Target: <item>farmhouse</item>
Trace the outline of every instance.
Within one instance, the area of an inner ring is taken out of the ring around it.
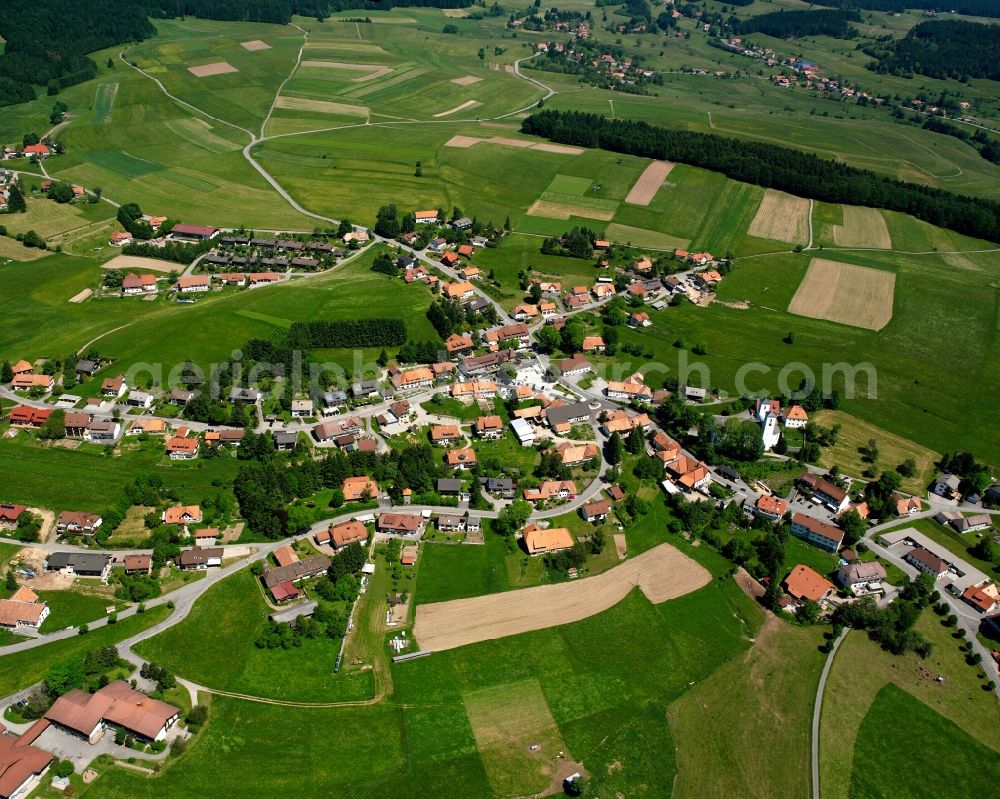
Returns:
[[[497,387],[495,381],[485,380],[475,380],[470,382],[462,382],[454,383],[450,388],[450,395],[455,398],[460,399],[472,398],[470,399],[491,398],[496,395]]]
[[[644,402],[648,402],[652,400],[652,390],[639,381],[630,379],[626,381],[609,381],[606,388],[605,392],[609,399],[621,401],[626,401],[636,400]]]
[[[466,282],[447,283],[442,286],[441,292],[447,299],[464,299],[470,297],[474,294],[475,290],[473,286],[470,282]]]
[[[552,430],[558,433],[564,433],[569,432],[573,425],[588,422],[590,418],[590,408],[585,402],[575,402],[548,408],[546,412],[546,419]]]
[[[22,359],[13,365],[11,369],[12,373],[16,376],[26,374],[31,374],[33,371],[33,365]]]
[[[36,633],[50,613],[47,603],[39,601],[39,597],[31,590],[25,586],[21,586],[7,599],[0,600],[0,627],[18,632]]]
[[[450,356],[458,356],[472,351],[474,347],[473,339],[471,334],[467,334],[461,335],[454,333],[447,338],[444,343],[446,349]]]
[[[391,381],[395,389],[401,391],[412,390],[432,387],[434,383],[434,375],[430,368],[423,366],[408,371],[398,372],[392,376]]]
[[[181,293],[188,293],[207,292],[210,288],[210,278],[206,276],[191,275],[193,276],[183,276],[178,279],[174,286],[175,290]]]
[[[437,223],[439,220],[438,212],[433,210],[419,210],[415,212],[415,220],[417,224],[424,224]]]
[[[496,373],[503,365],[516,359],[516,352],[511,349],[502,349],[496,352],[487,353],[481,356],[469,356],[461,359],[459,366],[460,371],[469,378],[482,376]]]
[[[536,555],[568,549],[573,547],[574,543],[572,536],[567,528],[557,528],[543,529],[533,524],[526,527],[522,536],[529,555]]]
[[[45,409],[35,408],[28,406],[16,406],[9,411],[8,417],[11,427],[32,428],[38,428],[48,420],[52,413],[52,409]]]
[[[992,517],[988,514],[976,514],[968,516],[963,516],[950,521],[951,526],[959,533],[975,532],[987,529],[992,526]]]
[[[285,545],[274,550],[273,554],[275,562],[279,567],[289,566],[300,560],[294,549],[289,545]]]
[[[589,442],[582,444],[574,444],[570,442],[564,442],[557,447],[557,452],[560,453],[562,465],[570,468],[582,465],[597,458],[599,454],[599,449],[595,443]]]
[[[583,352],[596,352],[600,353],[605,351],[605,343],[603,337],[598,335],[584,336],[582,347]]]
[[[526,325],[522,321],[495,329],[488,331],[484,334],[483,339],[487,344],[494,348],[501,347],[509,342],[515,343],[518,348],[527,347],[530,342],[530,334]]]
[[[204,570],[210,567],[220,567],[225,551],[221,548],[212,548],[194,547],[181,552],[177,559],[177,566],[182,570]]]
[[[38,721],[20,738],[8,735],[0,735],[0,799],[20,799],[31,794],[40,783],[42,778],[47,772],[54,758],[52,754],[30,744],[38,736],[31,732],[37,728],[40,734],[48,722]]]
[[[56,529],[60,534],[83,535],[94,535],[100,527],[103,521],[100,515],[90,513],[71,511],[63,511],[57,519]]]
[[[181,223],[174,226],[171,230],[170,237],[176,239],[195,241],[200,241],[213,238],[218,235],[219,229],[214,227],[185,224]]]
[[[73,689],[59,697],[44,716],[48,721],[95,744],[108,729],[118,727],[143,740],[152,741],[163,740],[171,727],[177,722],[180,712],[176,707],[150,697],[133,689],[123,680],[116,680],[91,694],[79,689]]]
[[[276,584],[269,589],[273,600],[278,603],[290,601],[305,596],[304,592],[296,586],[290,581],[285,581]],[[277,620],[273,617],[278,614],[271,614],[270,619],[275,622]]]
[[[138,275],[140,274],[129,273],[123,278],[122,285],[122,293],[126,295],[137,295],[147,293],[155,293],[157,290],[156,276],[149,274]]]
[[[787,593],[794,598],[800,600],[809,600],[818,602],[827,597],[834,588],[832,583],[807,566],[798,563],[792,570],[783,584]]]
[[[621,409],[606,413],[605,419],[602,425],[602,430],[609,436],[616,432],[622,435],[629,433],[633,428],[637,428],[641,431],[647,430],[651,422],[647,413],[633,414]]]
[[[413,535],[418,533],[422,530],[424,523],[423,517],[419,515],[395,513],[381,513],[378,518],[377,523],[379,531],[399,535]]]

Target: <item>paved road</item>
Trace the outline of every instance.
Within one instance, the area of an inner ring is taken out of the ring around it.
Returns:
[[[811,757],[812,791],[813,799],[820,799],[819,745],[820,741],[820,718],[825,686],[836,652],[849,630],[845,628],[834,642],[833,646],[823,666],[814,702],[814,707],[812,721],[812,746]]]

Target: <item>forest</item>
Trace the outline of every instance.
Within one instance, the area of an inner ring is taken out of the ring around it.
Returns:
[[[941,11],[943,7],[939,0],[817,0],[816,5],[841,8],[854,8],[864,10],[891,12],[902,12],[908,9],[935,11]],[[957,0],[946,6],[947,10],[960,14],[989,18],[995,18],[1000,17],[1000,5],[994,0]]]
[[[7,41],[0,59],[0,106],[28,101],[36,98],[32,85],[47,85],[49,94],[56,94],[63,88],[96,76],[96,65],[85,54],[105,47],[145,39],[155,32],[144,7],[130,0],[89,0],[83,4],[76,0],[5,0],[0,20],[0,35]]]
[[[831,203],[842,203],[889,209],[910,214],[931,224],[992,241],[1000,241],[1000,202],[959,195],[940,189],[905,182],[797,150],[768,143],[739,140],[711,134],[669,129],[631,120],[612,120],[597,114],[543,110],[522,120],[522,133],[545,137],[555,142],[689,164],[722,173],[732,179]]]
[[[735,33],[744,35],[759,32],[766,35],[784,39],[815,35],[822,35],[845,39],[857,37],[857,30],[847,23],[860,21],[860,15],[856,9],[841,10],[784,10],[752,16],[736,22],[733,27]]]
[[[875,72],[912,77],[914,73],[941,79],[955,79],[966,82],[971,78],[986,78],[1000,81],[1000,26],[957,20],[925,21],[913,27],[903,39],[895,40],[885,36],[863,50],[877,60],[867,67]]]

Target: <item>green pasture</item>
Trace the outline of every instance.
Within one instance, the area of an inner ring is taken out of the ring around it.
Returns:
[[[958,784],[964,791],[990,791],[994,783],[993,777],[1000,769],[1000,752],[986,746],[897,686],[890,683],[880,691],[858,730],[849,795],[851,799],[880,799],[899,796],[928,799],[951,795]],[[898,732],[906,729],[906,741]]]
[[[41,627],[41,633],[49,633],[71,627],[76,627],[105,617],[107,607],[126,605],[113,598],[74,590],[58,590],[54,591],[41,591],[37,592],[40,599],[48,604],[50,613]]]
[[[87,651],[114,644],[135,635],[164,620],[171,613],[165,605],[158,605],[141,614],[136,614],[113,625],[102,626],[84,635],[76,635],[40,646],[0,656],[0,688],[5,696],[32,685],[42,679],[48,669],[52,664],[70,659],[81,658]]]
[[[209,687],[288,701],[319,702],[366,699],[372,695],[371,671],[347,670],[337,675],[332,671],[341,642],[324,636],[303,641],[302,646],[291,649],[257,649],[254,640],[267,623],[267,614],[272,611],[265,602],[259,582],[246,568],[209,589],[184,621],[136,646],[143,656],[166,667],[177,674]]]
[[[759,613],[733,584],[715,584],[676,601],[653,607],[637,591],[611,610],[574,624],[475,645],[392,667],[393,694],[387,701],[366,707],[292,708],[215,698],[205,736],[184,757],[183,764],[152,780],[119,769],[105,773],[91,790],[103,797],[186,796],[206,791],[225,794],[238,789],[242,796],[270,796],[284,778],[271,764],[314,756],[320,765],[310,772],[315,789],[345,795],[374,786],[380,794],[420,791],[446,797],[491,795],[504,779],[521,788],[543,789],[548,782],[528,768],[512,771],[510,763],[481,754],[466,707],[473,708],[483,695],[523,697],[515,688],[535,679],[570,758],[585,762],[595,792],[641,797],[659,796],[675,775],[674,743],[664,719],[667,704],[747,647],[746,636],[759,624]],[[272,733],[276,725],[298,729],[294,742]],[[248,766],[259,776],[249,784],[244,778]],[[335,734],[345,745],[330,748],[329,737]]]

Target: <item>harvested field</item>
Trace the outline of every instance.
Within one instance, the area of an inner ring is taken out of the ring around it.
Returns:
[[[462,8],[444,8],[441,9],[444,16],[451,18],[465,18],[469,16],[469,10]]]
[[[350,105],[341,103],[282,96],[277,99],[276,107],[291,110],[309,111],[350,116],[368,117],[369,113],[367,106]]]
[[[527,679],[517,682],[484,688],[464,694],[463,699],[470,726],[491,787],[497,795],[504,796],[540,793],[548,786],[557,762],[556,753],[565,752],[567,748],[537,679]]]
[[[352,79],[352,82],[364,82],[382,77],[392,72],[392,68],[384,65],[364,64],[356,64],[341,62],[318,60],[304,60],[300,66],[305,67],[361,71],[366,71],[366,74]]]
[[[188,67],[188,71],[197,77],[206,77],[223,74],[237,73],[239,70],[227,62],[215,62],[215,63],[191,67]]]
[[[615,534],[613,536],[617,554],[620,560],[624,560],[627,553],[627,544],[625,534]]]
[[[477,107],[483,104],[479,101],[473,100],[469,100],[451,109],[432,115],[436,118],[447,116],[461,111]]]
[[[481,81],[483,78],[471,75],[467,75],[462,77],[453,79],[450,82],[457,85],[464,86],[473,84]]]
[[[748,229],[748,235],[793,244],[808,244],[809,211],[809,200],[771,189],[767,189],[755,216]]]
[[[262,40],[250,40],[252,41],[241,42],[240,45],[245,49],[252,52],[271,49],[271,46]]]
[[[80,303],[89,298],[93,293],[92,289],[87,288],[81,291],[68,300],[73,303]]]
[[[530,216],[537,216],[554,219],[567,220],[574,216],[603,221],[611,221],[615,211],[584,206],[574,205],[543,200],[536,200],[526,213]]]
[[[645,206],[649,205],[665,179],[673,168],[675,164],[665,161],[657,160],[650,163],[637,180],[626,197],[625,202],[631,204]]]
[[[629,243],[635,246],[639,247],[672,251],[676,249],[688,249],[691,240],[681,238],[657,231],[633,227],[617,223],[612,223],[605,229],[605,238],[617,243]]]
[[[51,254],[47,251],[32,247],[26,247],[15,239],[4,236],[0,236],[0,259],[9,259],[19,261],[29,261],[34,260],[48,256]]]
[[[133,270],[150,270],[168,273],[175,270],[180,271],[183,265],[163,260],[139,256],[119,255],[102,265],[104,269]]]
[[[872,208],[843,205],[843,225],[833,225],[833,235],[835,243],[839,246],[848,247],[887,249],[891,248],[892,244],[885,219],[878,209]]]
[[[822,259],[813,259],[788,308],[789,313],[880,331],[892,318],[895,273]]]
[[[455,135],[443,146],[462,148],[469,148],[479,143],[493,144],[561,154],[578,155],[584,152],[583,148],[547,143],[535,143],[528,141],[499,136],[495,136],[488,138],[482,138],[460,135]]]
[[[541,586],[472,598],[417,606],[414,634],[422,648],[438,651],[578,621],[603,611],[618,603],[637,585],[651,602],[660,603],[686,594],[707,584],[711,580],[709,572],[693,560],[668,544],[663,544],[599,575],[572,582]]]
[[[533,149],[545,152],[570,155],[578,155],[583,153],[586,149],[572,146],[547,143],[539,143],[532,146]]]

